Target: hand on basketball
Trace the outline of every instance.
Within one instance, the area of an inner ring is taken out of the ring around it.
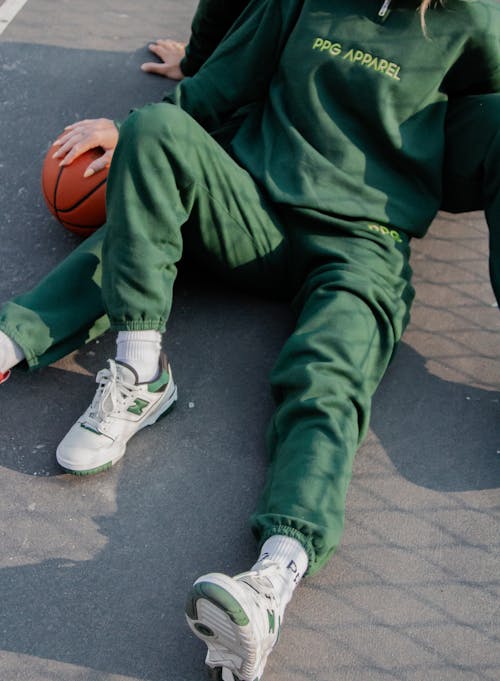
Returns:
[[[62,159],[59,166],[66,166],[70,164],[77,158],[90,149],[99,147],[103,149],[103,154],[89,165],[84,172],[84,177],[88,177],[105,168],[109,167],[113,153],[118,141],[118,131],[113,121],[109,119],[103,118],[99,119],[88,119],[80,121],[65,127],[65,132],[53,143],[59,147],[53,158]]]
[[[149,45],[149,50],[157,56],[161,61],[161,63],[155,62],[150,62],[142,64],[141,69],[144,71],[160,75],[173,80],[182,80],[184,75],[180,67],[180,61],[184,58],[186,44],[168,39],[160,39]]]

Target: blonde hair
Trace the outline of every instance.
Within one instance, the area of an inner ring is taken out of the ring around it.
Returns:
[[[420,4],[418,9],[420,16],[420,20],[423,33],[427,36],[425,17],[427,10],[432,6],[440,5],[444,6],[444,0],[422,0]]]

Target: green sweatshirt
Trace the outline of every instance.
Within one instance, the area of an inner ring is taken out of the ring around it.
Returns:
[[[245,7],[249,4],[250,0],[200,0],[191,27],[191,37],[186,49],[186,55],[181,64],[182,73],[187,76],[194,75],[215,49],[231,26],[240,15]]]
[[[275,202],[358,220],[368,220],[402,230],[411,236],[423,236],[440,206],[445,113],[447,97],[500,91],[499,3],[495,0],[448,0],[445,8],[439,7],[427,12],[427,37],[423,36],[415,0],[394,0],[385,14],[375,0],[297,0],[277,1],[253,0],[199,72],[183,81],[167,99],[186,110],[207,129],[214,129],[232,112],[249,103],[256,103],[233,139],[232,150],[235,157],[265,189]]]

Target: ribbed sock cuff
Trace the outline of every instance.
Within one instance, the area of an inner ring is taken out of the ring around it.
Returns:
[[[117,348],[116,359],[134,368],[137,373],[139,378],[139,382],[145,382],[155,379],[158,373],[159,360],[161,349],[161,333],[154,330],[148,330],[144,331],[119,331],[116,342]]]
[[[306,571],[308,566],[308,557],[305,550],[298,540],[284,535],[274,535],[265,541],[261,549],[257,564],[264,560],[269,560],[286,568],[295,581],[299,581]]]
[[[268,571],[267,576],[271,581],[278,597],[282,617],[283,617],[285,609],[308,566],[308,557],[304,548],[298,540],[284,535],[273,535],[263,544],[258,560],[251,570],[265,569],[271,563],[278,566],[273,576],[273,571]]]

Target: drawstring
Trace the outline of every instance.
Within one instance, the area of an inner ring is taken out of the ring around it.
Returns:
[[[383,3],[380,8],[378,14],[378,16],[384,19],[386,18],[391,4],[391,0],[384,0]]]

